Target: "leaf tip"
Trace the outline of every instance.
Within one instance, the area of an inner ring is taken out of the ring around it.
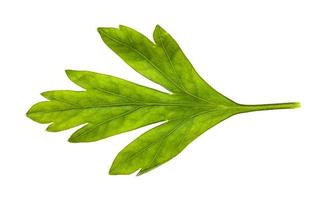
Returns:
[[[51,123],[46,129],[46,131],[51,132],[57,132],[61,131],[60,128],[59,130],[55,123]]]
[[[30,109],[25,113],[26,117],[31,118],[31,114]]]
[[[155,29],[162,29],[162,27],[158,24],[156,24]]]
[[[77,138],[76,140],[76,136],[75,138],[73,135],[69,137],[71,138],[68,139],[68,142],[72,143],[76,143],[80,142]]]
[[[72,70],[68,69],[66,70],[65,71],[65,72],[67,76],[70,80],[74,82],[74,81],[79,79],[82,75],[84,73],[80,73],[83,71]]]
[[[38,104],[33,105],[31,108],[27,109],[29,110],[25,113],[26,117],[27,117],[32,120],[35,121],[36,121],[35,117],[33,115],[35,111],[35,106]]]
[[[154,39],[156,43],[160,43],[160,39],[159,38],[168,33],[158,24],[157,24],[154,30],[153,35]]]
[[[101,34],[104,32],[105,28],[103,27],[98,27],[97,30],[98,33]]]
[[[109,170],[108,174],[111,175],[118,175],[119,173],[115,170],[114,169],[112,166]]]
[[[40,95],[47,99],[50,97],[50,91],[47,91],[40,93]]]
[[[123,29],[130,28],[124,25],[120,24],[119,27],[119,29]]]
[[[114,165],[114,161],[110,168],[108,174],[111,175],[120,175],[127,174],[122,172],[121,173],[120,167],[118,167],[115,163]]]
[[[73,143],[84,143],[97,141],[98,139],[97,140],[92,138],[84,137],[84,136],[79,134],[76,132],[73,134],[72,134],[68,140],[68,142]],[[79,128],[78,132],[80,130]]]
[[[66,69],[65,72],[67,76],[68,76],[72,75],[75,71],[76,70]]]
[[[127,175],[131,174],[137,170],[130,170],[128,167],[132,166],[131,165],[127,163],[118,161],[118,160],[116,157],[112,164],[109,170],[108,174],[111,175]]]

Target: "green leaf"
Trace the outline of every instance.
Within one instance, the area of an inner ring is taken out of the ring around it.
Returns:
[[[86,71],[66,70],[67,77],[76,84],[85,90],[79,91],[63,90],[49,91],[41,94],[48,100],[34,104],[27,112],[27,116],[36,122],[48,124],[47,130],[51,132],[57,132],[84,125],[74,132],[69,139],[70,142],[90,142],[99,140],[158,122],[164,123],[151,129],[126,146],[116,157],[110,169],[110,174],[130,174],[139,170],[138,174],[142,174],[168,161],[180,153],[190,143],[207,130],[222,121],[236,114],[254,111],[264,110],[298,108],[300,104],[295,102],[289,103],[253,105],[244,105],[236,103],[215,90],[199,76],[177,43],[164,29],[157,25],[153,33],[154,43],[139,32],[124,26],[117,28],[97,28],[105,44],[124,60],[132,68],[150,80],[166,88],[170,93],[163,92],[112,76]]]

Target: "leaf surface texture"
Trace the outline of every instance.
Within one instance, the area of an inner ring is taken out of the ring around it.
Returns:
[[[207,130],[230,116],[240,113],[260,110],[294,108],[300,105],[296,103],[292,103],[257,105],[243,105],[236,103],[218,92],[214,89],[200,77],[175,40],[164,29],[157,25],[153,34],[153,41],[131,28],[124,26],[117,28],[97,28],[104,43],[132,68],[143,76],[167,89],[170,93],[163,92],[112,76],[88,71],[66,70],[66,74],[72,82],[84,89],[80,91],[62,90],[48,91],[41,94],[48,100],[34,104],[27,113],[28,118],[40,123],[49,124],[47,130],[51,132],[58,132],[82,125],[79,129],[74,132],[69,139],[70,142],[92,142],[159,122],[163,123],[149,130],[129,144],[117,155],[110,169],[110,174],[131,174],[139,170],[139,174],[143,174],[168,161],[180,153],[190,143]]]

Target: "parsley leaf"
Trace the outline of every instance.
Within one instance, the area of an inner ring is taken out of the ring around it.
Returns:
[[[50,123],[46,130],[53,132],[63,131],[80,125],[84,125],[69,137],[69,142],[92,142],[158,122],[165,122],[148,131],[126,146],[116,157],[110,169],[109,174],[130,174],[139,170],[138,174],[142,174],[166,162],[176,156],[190,143],[207,130],[222,121],[233,115],[246,112],[263,110],[297,108],[301,104],[294,102],[290,103],[255,105],[244,105],[236,103],[215,90],[200,77],[184,54],[175,40],[163,29],[157,25],[154,31],[154,42],[135,30],[124,26],[117,28],[97,28],[106,45],[124,60],[132,68],[150,80],[166,88],[170,93],[166,93],[115,77],[88,71],[65,70],[69,79],[85,90],[81,91],[61,90],[45,92],[41,94],[48,100],[37,103],[31,107],[27,113],[28,117],[37,122],[46,124]]]

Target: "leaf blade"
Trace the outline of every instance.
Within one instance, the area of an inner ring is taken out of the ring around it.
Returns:
[[[207,102],[219,103],[235,104],[233,101],[221,94],[212,88],[196,71],[193,66],[187,58],[183,52],[178,44],[170,34],[161,27],[162,26],[157,25],[154,31],[154,40],[158,46],[162,48],[166,57],[167,57],[169,61],[169,66],[174,70],[174,75],[179,81],[182,86],[184,92],[189,95]]]
[[[110,174],[130,174],[138,170],[140,175],[149,171],[163,164],[178,155],[188,145],[208,129],[231,116],[240,113],[263,110],[296,108],[301,105],[297,102],[255,105],[246,105],[238,104],[215,90],[200,77],[177,43],[164,29],[157,25],[153,34],[154,42],[135,30],[125,26],[119,26],[119,28],[97,28],[105,44],[111,49],[136,71],[152,81],[164,87],[172,93],[167,93],[147,87],[113,76],[87,71],[66,70],[67,75],[71,81],[85,90],[80,91],[60,90],[47,91],[41,94],[48,100],[34,104],[27,112],[27,117],[39,123],[48,124],[47,131],[56,132],[66,130],[80,125],[84,125],[74,132],[69,139],[70,142],[92,142],[136,129],[153,123],[162,122],[162,124],[153,128],[137,138],[120,152],[115,159],[110,170]]]
[[[168,161],[177,155],[188,145],[204,132],[216,124],[233,115],[233,113],[225,111],[216,110],[214,111],[205,111],[189,117],[187,118],[180,119],[167,122],[148,131],[137,138],[123,149],[117,156],[113,162],[110,172],[111,175],[122,174],[130,174],[140,169],[139,174],[142,174],[154,168],[155,168]]]
[[[103,40],[105,44],[126,62],[130,66],[136,71],[144,76],[150,80],[160,85],[173,92],[179,91],[178,87],[169,77],[169,72],[168,68],[165,68],[163,63],[167,63],[167,60],[161,60],[161,55],[164,53],[159,49],[157,49],[154,43],[140,33],[128,27],[124,26],[120,26],[119,29],[113,28],[98,28],[98,31]]]

